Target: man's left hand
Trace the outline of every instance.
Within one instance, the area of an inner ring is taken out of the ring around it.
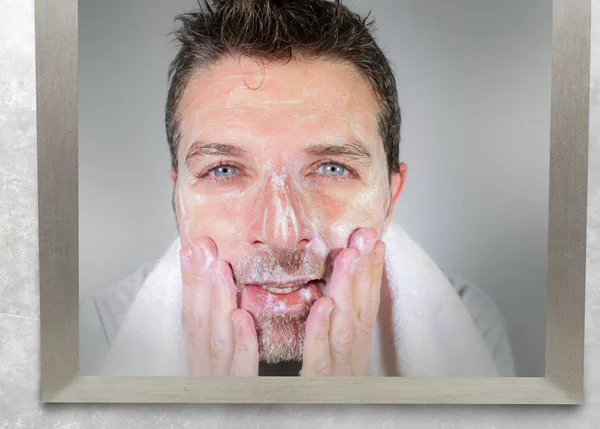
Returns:
[[[336,257],[329,289],[329,296],[320,298],[312,307],[306,325],[301,376],[370,376],[370,366],[372,338],[380,303],[380,295],[385,255],[385,244],[378,239],[377,232],[371,228],[357,230],[350,238],[348,247],[343,249]]]

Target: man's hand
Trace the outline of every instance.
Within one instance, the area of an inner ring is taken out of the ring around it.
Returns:
[[[230,266],[225,261],[218,259],[216,244],[209,239],[202,238],[193,241],[192,246],[183,248],[180,253],[183,288],[183,314],[185,327],[187,332],[188,362],[192,376],[258,376],[258,343],[254,322],[250,314],[243,310],[237,308],[236,291]]]
[[[357,230],[351,237],[348,248],[343,249],[336,257],[329,290],[329,297],[323,297],[316,301],[312,307],[306,325],[301,376],[369,376],[371,352],[372,337],[379,308],[381,284],[385,255],[385,244],[377,238],[377,233],[373,228]]]

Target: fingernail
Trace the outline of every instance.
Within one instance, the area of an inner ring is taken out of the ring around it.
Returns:
[[[375,238],[368,240],[366,243],[366,252],[370,252],[373,251],[375,245],[378,240],[377,238]]]
[[[333,309],[333,305],[329,304],[327,306],[323,305],[320,307],[320,311],[326,315],[327,316],[329,316],[331,313]]]
[[[192,242],[193,253],[193,257],[196,259],[200,261],[200,260],[204,259],[204,251],[202,247],[198,246],[199,245],[195,242]]]
[[[385,256],[385,247],[383,244],[379,244],[375,249],[374,251],[375,253],[375,262],[379,264],[380,263],[384,260]]]
[[[357,271],[356,270],[359,260],[359,258],[355,258],[355,259],[350,260],[349,265],[349,269],[351,274],[353,274]]]
[[[361,252],[362,253],[368,253],[372,251],[378,239],[377,238],[369,239],[368,240],[362,237],[361,237],[358,242],[358,246],[357,246]]]

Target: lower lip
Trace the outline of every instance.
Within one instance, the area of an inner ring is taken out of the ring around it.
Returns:
[[[307,309],[315,301],[322,296],[323,282],[319,281],[310,281],[299,289],[293,292],[286,294],[276,294],[268,291],[257,285],[246,285],[241,292],[241,298],[240,307],[246,310],[255,316],[281,314],[292,315],[305,313]]]

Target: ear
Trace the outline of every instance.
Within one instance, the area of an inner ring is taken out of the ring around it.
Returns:
[[[170,172],[170,176],[173,184],[175,187],[177,176],[177,174],[174,169],[171,169]]]
[[[383,226],[382,235],[386,232],[392,219],[395,207],[398,200],[404,188],[406,181],[408,166],[404,163],[400,163],[399,172],[392,173],[391,182],[391,200],[390,205],[388,209],[387,216]]]

